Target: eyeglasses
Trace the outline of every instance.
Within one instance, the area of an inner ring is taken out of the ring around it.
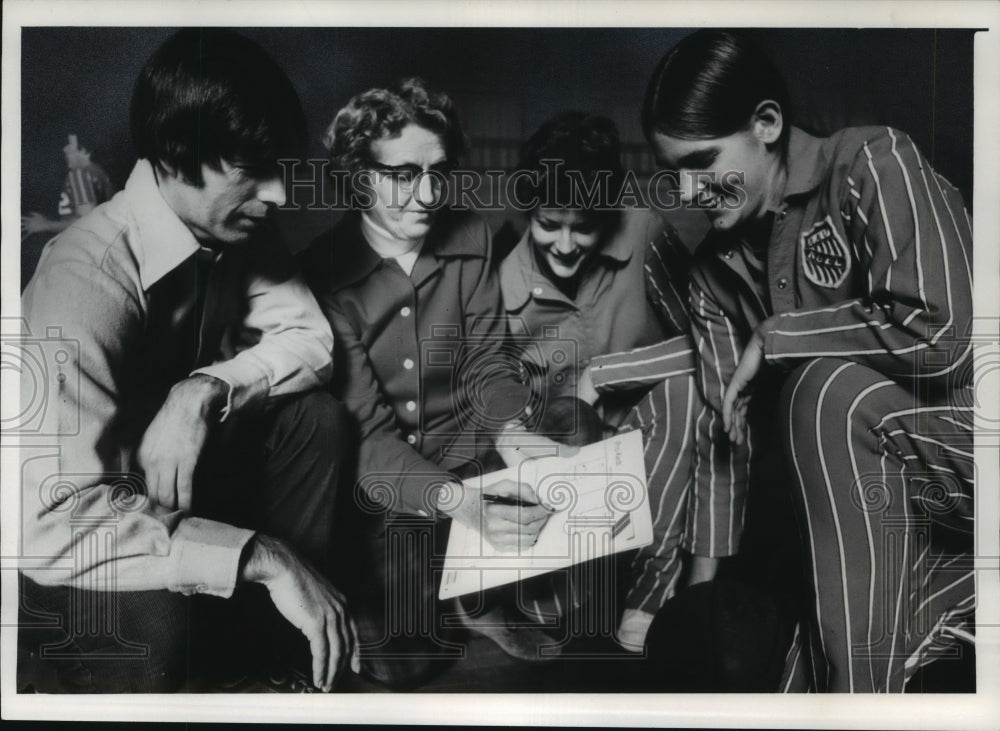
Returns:
[[[411,189],[422,176],[429,176],[432,181],[439,184],[453,171],[453,165],[448,162],[443,162],[424,168],[420,166],[408,164],[394,166],[373,161],[369,161],[369,168],[382,176],[391,177],[394,183],[405,189]]]

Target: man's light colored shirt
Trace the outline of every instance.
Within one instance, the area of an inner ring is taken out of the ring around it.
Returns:
[[[272,242],[253,242],[207,253],[162,198],[149,162],[139,160],[122,192],[49,242],[23,298],[23,316],[30,335],[23,342],[26,356],[34,353],[44,366],[41,381],[23,369],[22,403],[40,403],[37,420],[22,432],[22,569],[41,584],[67,584],[86,589],[123,591],[161,589],[229,596],[234,588],[240,554],[252,531],[165,508],[146,498],[134,455],[143,434],[174,384],[197,371],[227,382],[229,393],[221,418],[268,399],[321,386],[329,380],[333,339],[328,324],[284,249]]]

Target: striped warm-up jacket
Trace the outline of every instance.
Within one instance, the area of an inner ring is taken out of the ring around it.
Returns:
[[[698,418],[696,470],[700,493],[710,488],[715,525],[729,525],[712,537],[715,555],[729,555],[738,549],[748,472],[754,445],[752,431],[745,447],[732,446],[722,425],[722,397],[754,328],[773,314],[781,315],[765,337],[764,354],[768,364],[787,370],[816,357],[834,357],[857,362],[916,389],[953,389],[965,386],[971,375],[968,335],[972,316],[971,225],[958,190],[933,171],[907,134],[887,127],[846,128],[827,138],[815,138],[793,127],[787,157],[788,175],[783,199],[776,213],[767,251],[766,284],[757,287],[739,250],[742,243],[735,232],[711,232],[696,252],[691,281],[692,324],[698,363],[697,380],[708,405]]]

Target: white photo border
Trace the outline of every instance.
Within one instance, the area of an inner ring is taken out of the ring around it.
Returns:
[[[318,695],[230,695],[40,696],[17,695],[15,687],[17,598],[18,461],[16,441],[5,438],[0,448],[0,514],[3,518],[0,551],[3,597],[0,636],[0,710],[4,719],[305,722],[526,725],[771,727],[998,728],[1000,720],[1000,672],[1000,447],[997,436],[976,441],[979,488],[976,501],[978,586],[976,695],[830,696],[623,694],[381,694],[376,704],[370,694]],[[19,316],[19,236],[21,139],[20,112],[21,26],[418,26],[699,27],[703,26],[750,27],[982,28],[975,41],[974,224],[975,313],[986,332],[978,354],[998,363],[997,325],[1000,319],[1000,158],[997,141],[1000,128],[1000,4],[992,2],[718,2],[684,3],[660,0],[562,0],[476,3],[471,0],[375,0],[361,5],[347,0],[284,2],[277,0],[160,0],[156,2],[57,0],[7,0],[3,6],[2,65],[2,178],[0,184],[2,251],[2,317]],[[1000,368],[981,375],[989,390],[981,390],[980,416],[994,423],[1000,419]],[[2,371],[2,398],[18,399],[17,373]]]

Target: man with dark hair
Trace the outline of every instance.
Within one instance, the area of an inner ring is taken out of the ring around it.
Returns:
[[[59,447],[48,459],[25,459],[22,490],[23,566],[19,687],[45,691],[121,692],[177,690],[202,654],[210,661],[269,659],[267,646],[288,624],[263,619],[275,609],[309,641],[313,685],[327,691],[349,663],[357,668],[353,627],[341,595],[328,581],[333,500],[341,459],[344,410],[330,397],[317,391],[330,376],[332,336],[324,317],[283,248],[276,244],[269,216],[286,199],[277,159],[301,151],[305,124],[295,91],[284,73],[259,46],[229,30],[185,29],[170,37],[149,61],[134,87],[131,127],[141,156],[123,191],[49,243],[22,300],[30,335],[60,343],[43,387],[44,411],[38,431]],[[234,596],[238,602],[190,601],[181,595]],[[66,631],[31,618],[55,614]],[[25,397],[38,398],[36,382],[22,380]],[[273,608],[255,593],[254,583],[266,586]],[[211,644],[226,628],[237,642]]]

